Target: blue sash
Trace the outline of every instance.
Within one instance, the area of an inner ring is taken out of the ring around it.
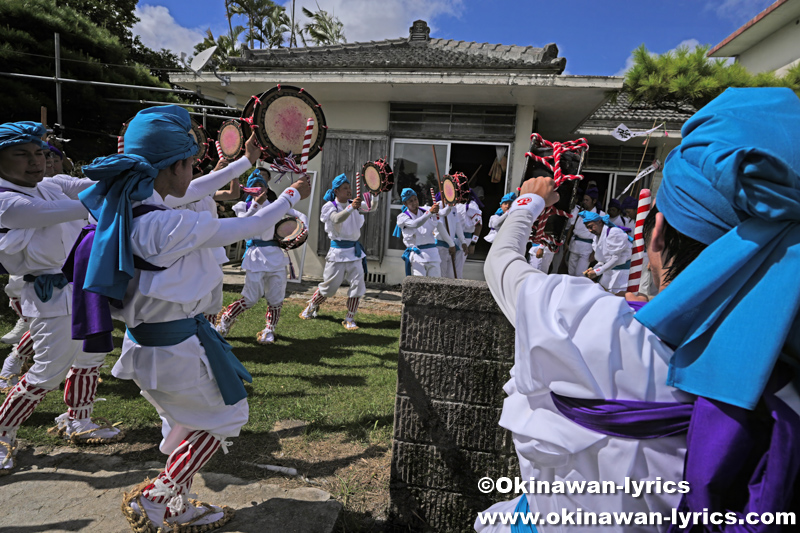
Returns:
[[[514,511],[514,515],[523,515],[521,516],[517,516],[517,520],[511,526],[511,533],[535,533],[538,531],[534,524],[527,524],[522,522],[522,516],[527,515],[530,511],[527,495],[523,494]]]
[[[62,273],[54,274],[43,274],[36,276],[29,274],[23,276],[24,282],[33,282],[35,292],[40,301],[45,302],[49,301],[52,297],[54,288],[63,289],[68,283],[68,278]]]
[[[435,244],[437,245],[435,246],[447,248],[449,249],[449,245],[444,241],[441,241],[437,240]]]
[[[574,239],[580,242],[582,242],[592,244],[594,240],[590,239],[580,238],[581,237],[574,236]]]
[[[406,249],[402,257],[405,263],[405,275],[407,276],[411,275],[411,252],[415,253],[420,254],[422,249],[429,249],[434,248],[438,245],[435,242],[430,244],[421,245],[418,247],[414,246],[406,248]]]
[[[274,239],[266,241],[258,239],[251,239],[246,242],[246,250],[253,246],[258,247],[279,247],[278,241]]]
[[[252,383],[252,377],[232,352],[231,346],[224,339],[211,325],[205,318],[203,314],[199,314],[194,317],[190,318],[158,323],[143,323],[136,327],[127,329],[127,336],[133,341],[143,346],[172,346],[180,343],[194,335],[198,336],[199,340],[205,351],[213,374],[226,405],[233,405],[247,397],[247,393],[241,380]]]
[[[631,260],[629,260],[625,263],[614,267],[610,270],[629,270],[631,266]]]
[[[331,248],[346,249],[355,248],[355,253],[357,258],[362,257],[362,265],[364,272],[365,277],[368,272],[367,260],[365,251],[360,241],[338,240],[331,240]]]

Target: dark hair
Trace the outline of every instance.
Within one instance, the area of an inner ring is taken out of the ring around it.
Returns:
[[[662,264],[667,264],[672,261],[669,267],[665,268],[665,274],[662,284],[669,283],[673,280],[708,246],[681,233],[671,226],[665,217],[665,228],[664,237],[665,245],[661,255]],[[655,225],[655,221],[658,208],[653,206],[645,219],[643,227],[643,235],[646,246],[649,244],[652,231]]]

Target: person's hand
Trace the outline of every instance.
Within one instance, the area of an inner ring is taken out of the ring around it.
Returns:
[[[468,250],[468,245],[466,243],[462,243],[461,246],[464,253],[467,254]]]
[[[521,195],[528,194],[535,194],[543,198],[546,206],[551,206],[559,200],[559,196],[555,188],[555,182],[553,178],[545,177],[538,177],[529,180],[522,184],[520,192]]]
[[[262,150],[258,145],[256,138],[255,133],[251,133],[251,135],[245,144],[245,157],[250,161],[251,165],[255,165],[260,158],[262,154]]]
[[[475,252],[475,244],[470,244],[468,248],[467,253],[469,255],[473,255]]]
[[[436,214],[439,212],[440,208],[440,204],[437,202],[435,203],[434,203],[430,210],[431,214]]]
[[[259,205],[263,205],[264,203],[267,199],[267,195],[268,189],[266,188],[262,188],[262,191],[256,196],[255,200]]]
[[[213,169],[213,171],[218,171],[223,169],[228,166],[230,162],[226,159],[224,158],[220,158]]]
[[[303,176],[291,185],[291,187],[297,190],[300,194],[301,199],[307,198],[310,194],[311,190],[310,181],[307,176]]]
[[[628,301],[649,302],[650,300],[649,296],[641,293],[627,292],[625,294],[625,299]]]
[[[362,199],[359,195],[352,200],[351,204],[353,209],[358,210],[360,207],[362,203]]]
[[[449,246],[449,252],[450,256],[455,257],[456,253],[457,253],[457,249],[455,246],[451,246],[450,248]]]
[[[584,274],[586,277],[592,280],[596,279],[598,276],[597,272],[593,269],[587,269],[587,270]]]
[[[540,259],[541,258],[543,257],[543,253],[544,251],[543,247],[540,246],[536,251],[535,256]]]

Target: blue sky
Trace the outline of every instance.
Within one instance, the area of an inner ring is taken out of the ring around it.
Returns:
[[[623,71],[633,49],[643,43],[653,52],[662,53],[682,44],[717,44],[769,5],[772,0],[574,0],[570,1],[514,0],[479,1],[475,0],[317,0],[322,8],[332,12],[342,20],[348,42],[378,40],[406,36],[412,20],[425,19],[432,28],[431,37],[492,43],[541,46],[553,41],[558,45],[561,57],[567,57],[567,73],[579,75],[616,75]],[[208,27],[216,35],[227,30],[223,0],[141,0],[137,9],[142,21],[134,29],[149,46],[190,52],[193,44],[200,41]],[[302,5],[316,10],[316,0],[296,0],[298,17]],[[291,1],[279,0],[290,6]]]

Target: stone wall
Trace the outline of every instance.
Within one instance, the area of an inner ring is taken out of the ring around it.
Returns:
[[[478,489],[478,481],[484,477],[518,476],[518,464],[509,432],[499,427],[498,423],[505,394],[501,388],[508,379],[514,356],[514,330],[495,303],[485,282],[409,277],[403,282],[403,302],[390,489],[390,522],[396,531],[472,532],[477,513],[494,504],[498,493],[482,494]]]

